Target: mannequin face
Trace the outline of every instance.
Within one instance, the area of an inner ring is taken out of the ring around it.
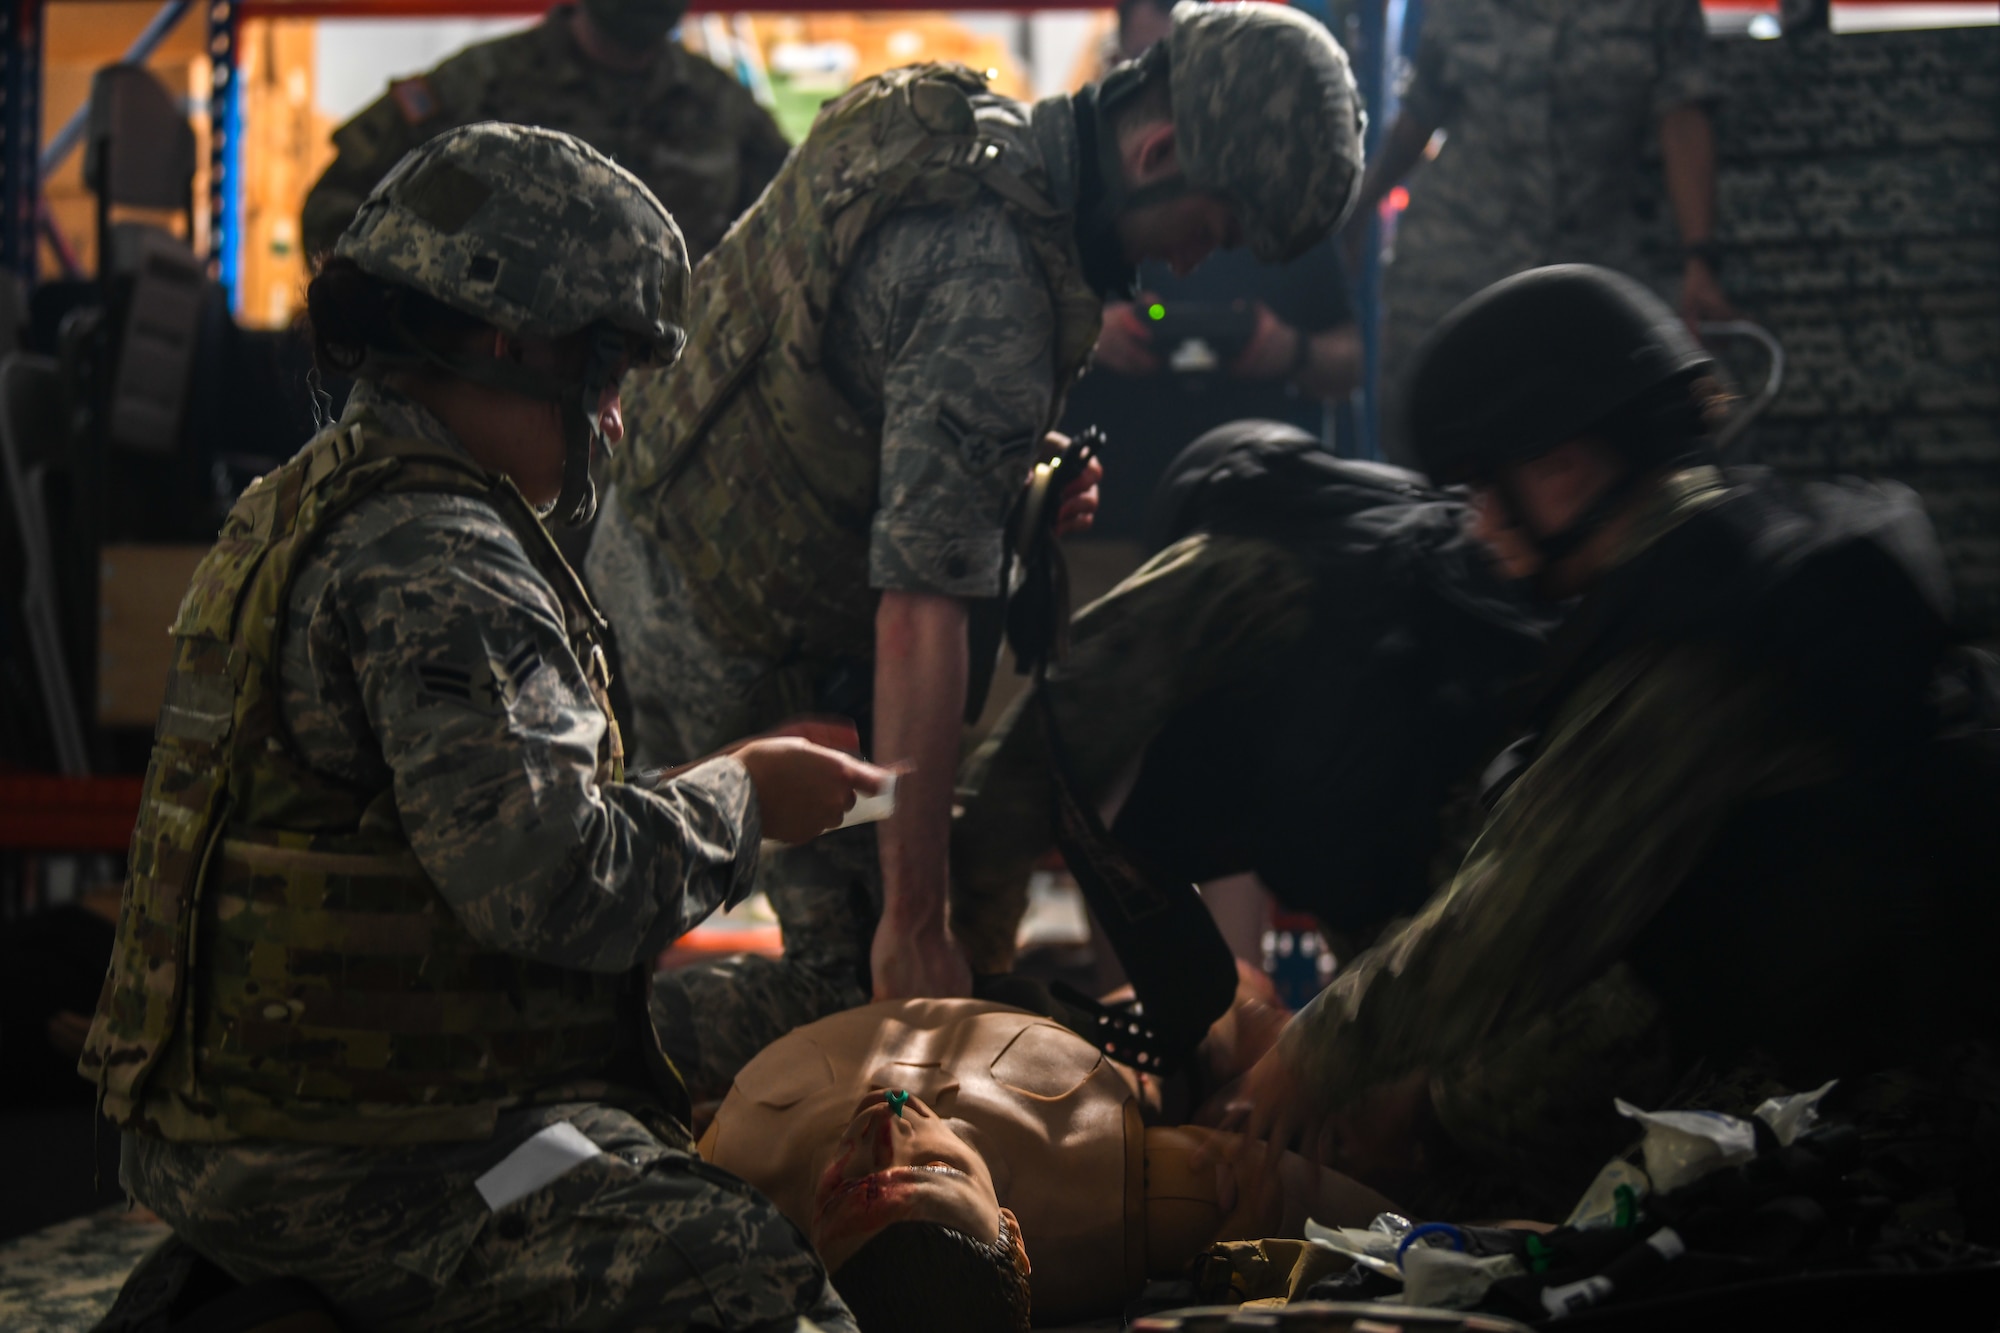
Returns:
[[[989,1246],[998,1240],[1000,1207],[992,1176],[984,1159],[949,1123],[913,1096],[896,1116],[882,1090],[865,1096],[836,1141],[825,1151],[814,1194],[810,1239],[830,1271],[836,1270],[878,1232],[892,1223],[911,1220],[941,1223]]]

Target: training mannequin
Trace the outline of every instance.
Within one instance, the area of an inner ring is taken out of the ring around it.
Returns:
[[[1117,1309],[1151,1275],[1174,1276],[1215,1240],[1300,1234],[1306,1216],[1333,1225],[1363,1225],[1390,1203],[1347,1178],[1290,1154],[1268,1189],[1253,1147],[1225,1178],[1214,1169],[1190,1171],[1187,1158],[1214,1130],[1143,1125],[1136,1076],[1069,1030],[1033,1013],[980,1000],[911,1000],[866,1005],[799,1028],[768,1047],[740,1072],[699,1147],[703,1157],[751,1182],[808,1235],[840,1286],[843,1266],[895,1221],[918,1220],[942,1224],[982,1245],[1011,1249],[1028,1282],[1036,1319],[1075,1317]]]

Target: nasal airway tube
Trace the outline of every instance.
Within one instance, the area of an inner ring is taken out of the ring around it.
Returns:
[[[845,828],[887,819],[894,813],[896,774],[890,773],[881,792],[875,795],[859,797],[853,807],[847,811],[838,828]]]

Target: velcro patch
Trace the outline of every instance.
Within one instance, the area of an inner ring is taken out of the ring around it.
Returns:
[[[406,123],[414,127],[420,126],[440,113],[443,105],[423,75],[390,82],[389,91]]]
[[[938,426],[956,446],[968,467],[977,472],[984,472],[1015,457],[1027,454],[1039,438],[1039,432],[1027,431],[1005,439],[996,439],[988,433],[972,428],[947,406],[941,406],[938,412]]]
[[[463,705],[481,713],[496,714],[501,711],[502,698],[489,666],[483,661],[471,667],[443,660],[416,664],[415,673],[422,691],[433,698]]]
[[[482,659],[468,665],[456,661],[436,660],[417,664],[414,669],[421,690],[433,698],[460,704],[489,715],[511,710],[528,684],[545,666],[539,647],[531,638],[514,647],[503,661],[492,662]]]
[[[399,203],[443,234],[456,234],[484,206],[494,191],[486,182],[452,162],[435,159],[399,189]]]

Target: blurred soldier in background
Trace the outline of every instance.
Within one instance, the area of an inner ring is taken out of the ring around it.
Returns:
[[[1193,274],[1176,274],[1164,263],[1141,264],[1138,298],[1107,300],[1095,361],[1070,398],[1062,428],[1072,434],[1095,424],[1107,433],[1106,457],[1117,481],[1107,492],[1093,531],[1098,537],[1138,540],[1146,505],[1166,466],[1196,437],[1225,423],[1254,419],[1287,422],[1324,439],[1326,403],[1346,397],[1360,380],[1361,351],[1337,244],[1330,236],[1287,264],[1268,263],[1246,250],[1222,251]],[[1106,57],[1106,69],[1141,56],[1168,33],[1171,0],[1124,0]]]
[[[1363,217],[1408,175],[1410,203],[1397,224],[1393,261],[1384,279],[1383,401],[1390,409],[1389,442],[1400,458],[1403,436],[1399,411],[1412,354],[1423,336],[1456,305],[1499,278],[1539,265],[1585,261],[1640,275],[1646,224],[1636,211],[1643,189],[1645,137],[1658,132],[1673,220],[1683,252],[1678,285],[1679,311],[1691,323],[1731,314],[1714,269],[1714,140],[1707,105],[1718,93],[1705,62],[1706,35],[1699,0],[1598,0],[1585,4],[1529,0],[1437,0],[1425,13],[1413,75],[1397,115],[1367,173],[1357,217]],[[1442,150],[1411,177],[1439,129],[1448,135]]]
[[[533,29],[470,46],[428,73],[391,82],[389,91],[334,134],[338,155],[306,198],[301,234],[309,259],[328,253],[375,184],[412,148],[447,129],[489,119],[571,132],[632,172],[665,204],[681,226],[692,259],[698,261],[772,178],[789,148],[773,119],[731,75],[668,38],[686,8],[686,0],[581,0],[579,5],[558,5]]]

